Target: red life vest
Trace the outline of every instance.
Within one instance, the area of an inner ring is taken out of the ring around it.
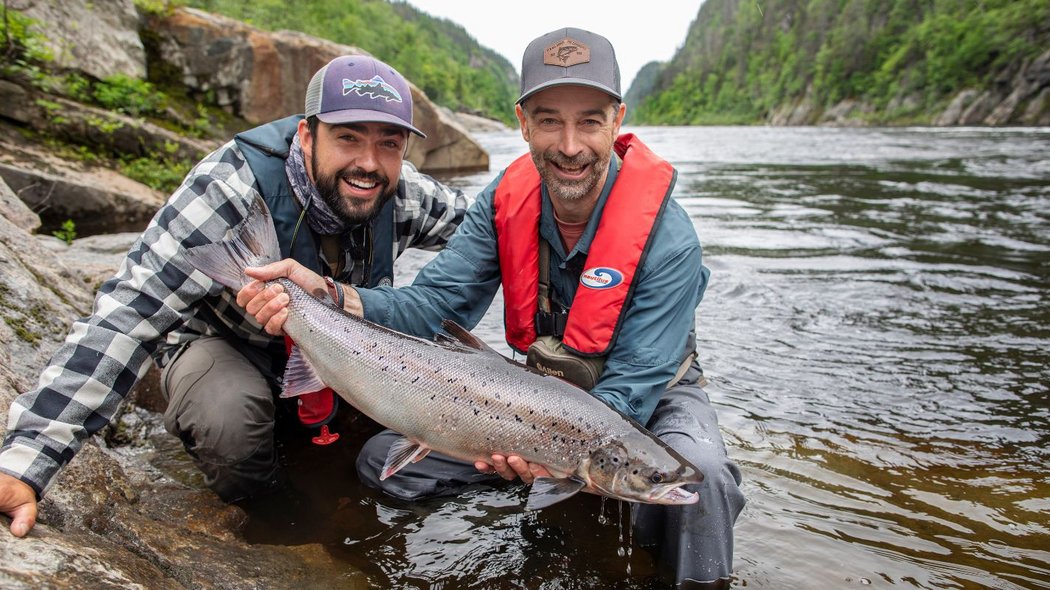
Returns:
[[[676,171],[632,134],[624,134],[617,138],[613,147],[623,162],[604,208],[567,320],[562,344],[582,356],[601,356],[607,354],[615,341],[619,324],[635,285],[636,271],[644,260],[652,231],[661,215],[675,183]],[[541,208],[541,177],[527,153],[508,166],[496,190],[494,199],[495,221],[505,303],[505,328],[508,345],[524,353],[536,338],[535,317],[538,307],[539,257],[539,223]]]

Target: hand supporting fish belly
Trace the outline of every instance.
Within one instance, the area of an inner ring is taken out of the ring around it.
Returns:
[[[252,281],[243,270],[276,262],[279,252],[273,224],[261,199],[230,241],[191,248],[185,255],[192,265],[212,279],[244,294],[244,301],[266,315],[264,324],[270,334],[284,332],[295,342],[285,370],[283,398],[330,387],[369,418],[403,435],[403,439],[392,446],[382,473],[385,478],[434,451],[468,462],[488,463],[504,477],[522,477],[533,485],[526,509],[543,508],[582,491],[630,501],[663,504],[688,504],[698,502],[698,495],[682,488],[702,482],[703,474],[669,446],[639,425],[580,388],[501,356],[455,322],[444,321],[442,336],[431,341],[402,334],[367,321],[333,305],[322,282],[301,274],[295,264],[288,263],[281,278],[244,290]],[[508,457],[503,465],[495,456]]]
[[[496,473],[504,479],[511,481],[520,478],[525,484],[532,484],[535,479],[542,477],[553,477],[546,467],[535,463],[530,463],[516,455],[505,456],[498,454],[493,454],[490,462],[479,461],[475,463],[475,468],[484,473]]]

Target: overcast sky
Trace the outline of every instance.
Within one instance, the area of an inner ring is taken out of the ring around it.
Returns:
[[[668,61],[683,43],[689,26],[696,17],[702,0],[648,0],[636,5],[603,1],[585,0],[534,0],[522,2],[507,2],[496,0],[406,0],[412,5],[433,16],[448,19],[460,25],[482,45],[501,53],[520,73],[521,55],[531,39],[561,27],[575,27],[601,34],[613,42],[621,72],[621,91],[626,93],[638,70],[651,60]]]

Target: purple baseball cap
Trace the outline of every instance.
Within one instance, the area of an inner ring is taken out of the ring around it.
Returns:
[[[320,121],[331,124],[375,122],[392,124],[405,128],[423,138],[427,136],[412,124],[413,110],[411,91],[406,80],[392,67],[374,58],[363,55],[348,55],[335,58],[315,73],[308,86],[305,102],[305,117],[317,116]]]

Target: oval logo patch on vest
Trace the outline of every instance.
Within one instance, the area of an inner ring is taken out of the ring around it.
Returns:
[[[581,275],[580,280],[581,285],[595,289],[606,289],[615,287],[623,282],[623,274],[619,271],[615,269],[607,267],[594,267],[584,271]]]

